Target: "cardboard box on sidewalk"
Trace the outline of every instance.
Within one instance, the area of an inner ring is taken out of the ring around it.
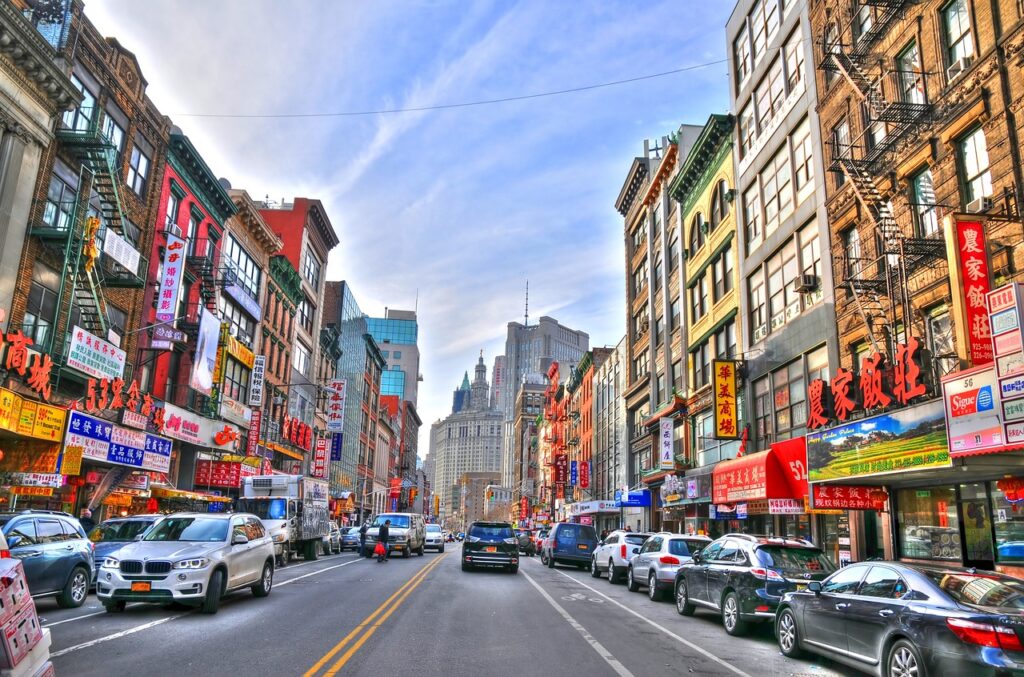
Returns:
[[[14,616],[4,623],[0,637],[0,668],[12,668],[18,665],[40,641],[43,635],[37,614],[34,602],[30,599]]]
[[[16,614],[30,597],[29,589],[22,562],[18,559],[9,558],[0,560],[0,623],[4,622]]]
[[[52,662],[48,660],[34,673],[33,677],[55,677],[55,670]]]
[[[0,677],[33,677],[52,673],[41,672],[45,665],[49,664],[49,651],[51,644],[51,635],[49,629],[43,628],[41,639],[28,653],[16,667],[7,669],[0,669]]]

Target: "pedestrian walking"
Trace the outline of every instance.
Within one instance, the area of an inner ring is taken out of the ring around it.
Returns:
[[[92,513],[87,507],[80,512],[80,523],[87,534],[95,528],[96,524],[92,517]]]
[[[366,538],[369,525],[365,520],[359,530],[360,538],[360,551],[359,549],[360,556],[364,557],[366,556],[365,549]]]
[[[389,559],[389,550],[388,546],[389,528],[391,523],[390,519],[384,521],[384,524],[379,528],[378,535],[378,543],[383,545],[384,549],[384,555],[381,561]]]
[[[630,525],[627,525],[624,530],[624,531],[628,532],[632,532],[632,529]]]

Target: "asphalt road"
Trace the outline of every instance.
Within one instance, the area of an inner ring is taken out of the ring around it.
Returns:
[[[759,677],[766,675],[852,675],[856,673],[822,660],[791,660],[780,656],[769,628],[761,626],[748,638],[729,638],[714,615],[699,611],[692,619],[678,616],[671,601],[652,602],[645,596],[573,568],[545,569],[536,558],[525,558],[517,575],[496,571],[461,572],[457,547],[449,546],[446,553],[393,559],[382,564],[347,553],[278,569],[271,596],[259,600],[246,591],[228,595],[216,616],[152,605],[132,605],[122,614],[106,614],[93,595],[81,609],[61,611],[51,599],[36,600],[40,618],[53,635],[52,656],[58,675],[292,675],[540,675],[635,676],[684,674]]]

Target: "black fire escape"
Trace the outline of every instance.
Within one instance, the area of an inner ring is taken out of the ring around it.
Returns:
[[[868,312],[877,312],[885,317],[879,296],[890,298],[891,326],[896,327],[898,306],[905,326],[910,327],[909,278],[932,260],[945,257],[945,244],[942,238],[909,236],[894,217],[890,202],[878,187],[877,178],[891,169],[898,143],[919,129],[929,118],[932,108],[927,98],[926,71],[919,62],[911,69],[887,68],[886,57],[871,50],[902,15],[910,0],[863,0],[860,4],[872,13],[872,21],[857,35],[853,35],[853,20],[849,26],[852,43],[843,42],[844,31],[826,32],[820,69],[844,77],[863,104],[866,115],[864,130],[856,140],[832,138],[829,143],[832,149],[830,171],[841,173],[850,185],[858,202],[875,227],[878,257],[852,260],[843,252],[838,286],[849,291],[874,343]],[[881,128],[885,136],[875,138]]]

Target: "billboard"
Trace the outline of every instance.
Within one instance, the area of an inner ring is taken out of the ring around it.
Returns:
[[[201,310],[198,336],[189,383],[191,388],[207,396],[211,396],[217,359],[217,353],[220,335],[220,323],[217,317],[204,307]]]

